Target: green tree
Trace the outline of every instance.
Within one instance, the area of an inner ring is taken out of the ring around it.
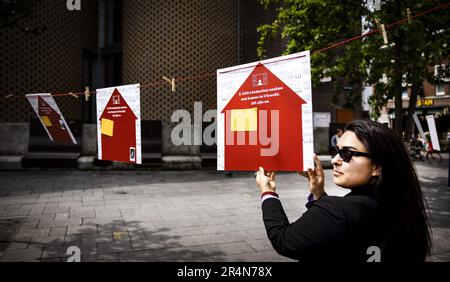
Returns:
[[[381,87],[377,87],[371,101],[374,111],[374,117],[378,117],[381,107],[385,105],[387,99],[395,98],[395,123],[394,128],[399,135],[405,130],[405,137],[410,138],[413,124],[412,117],[415,111],[418,94],[421,90],[423,81],[427,80],[434,84],[444,77],[444,73],[439,77],[435,79],[433,65],[441,63],[449,58],[450,50],[447,45],[450,40],[450,5],[441,9],[437,9],[430,13],[405,21],[401,24],[387,28],[389,43],[388,47],[380,50],[380,39],[375,36],[364,38],[364,44],[366,59],[371,70],[365,80],[371,84],[379,83],[379,79],[382,74],[387,74],[388,82]],[[383,1],[380,9],[366,15],[371,23],[380,18],[385,23],[392,23],[408,16],[408,8],[412,15],[441,6],[443,1]],[[411,92],[406,120],[406,128],[403,124],[402,92],[405,85],[411,87]]]
[[[375,85],[375,91],[369,102],[372,108],[372,118],[378,118],[381,109],[389,99],[395,98],[395,107],[396,117],[394,126],[397,133],[401,134],[403,130],[402,117],[402,97],[403,85],[411,85],[412,90],[410,115],[414,112],[417,95],[423,80],[427,79],[435,84],[434,71],[429,66],[446,60],[449,56],[448,46],[450,31],[449,15],[450,5],[443,8],[394,26],[387,25],[406,17],[408,8],[412,15],[442,5],[439,1],[430,0],[420,1],[392,0],[380,1],[380,7],[373,7],[374,1],[358,1],[346,0],[337,2],[329,0],[259,0],[266,8],[272,4],[279,5],[276,19],[272,23],[259,26],[260,39],[258,45],[258,56],[264,59],[266,43],[280,33],[286,44],[285,54],[308,50],[317,51],[327,47],[333,42],[339,42],[360,35],[362,31],[377,29],[376,19],[385,24],[389,43],[385,45],[379,33],[356,40],[346,42],[336,47],[313,53],[311,58],[313,83],[317,85],[321,77],[332,76],[336,91],[332,103],[338,103],[344,84],[355,90],[345,94],[343,106],[350,107],[360,103],[362,86],[366,84]],[[387,76],[387,81],[380,81],[383,76]]]

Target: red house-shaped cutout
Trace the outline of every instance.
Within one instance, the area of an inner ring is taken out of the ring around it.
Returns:
[[[38,112],[41,120],[43,118],[48,119],[49,124],[45,125],[44,121],[44,125],[52,137],[54,141],[58,141],[67,144],[72,144],[74,143],[68,131],[63,123],[61,116],[45,101],[42,97],[38,96]]]
[[[268,69],[263,64],[259,63],[222,111],[225,115],[225,137],[224,170],[231,170],[255,171],[261,166],[270,171],[303,171],[302,114],[301,104],[307,104],[304,100]],[[238,131],[231,131],[231,111],[238,109],[251,109],[257,107],[258,117],[257,132],[244,131],[239,134],[245,134],[245,144],[239,144],[237,139]],[[263,144],[260,136],[262,127],[264,122],[261,118],[261,111],[267,111],[267,134],[262,135],[271,138],[278,131],[278,149],[276,155],[265,156],[260,153],[272,145]],[[272,120],[276,115],[273,111],[278,111],[278,127],[271,128]],[[256,143],[251,144],[250,139],[252,135],[258,139]]]
[[[99,119],[101,125],[102,119],[106,119],[110,123],[112,136],[102,132],[101,136],[102,154],[102,160],[107,160],[131,163],[136,163],[137,158],[136,141],[136,122],[137,118],[134,113],[120,93],[117,89],[115,89],[108,102],[102,114]]]

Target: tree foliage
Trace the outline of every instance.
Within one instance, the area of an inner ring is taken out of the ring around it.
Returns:
[[[343,101],[342,107],[351,108],[361,102],[361,90],[364,85],[375,85],[375,90],[369,101],[372,109],[372,117],[377,118],[389,99],[397,98],[396,112],[401,114],[401,90],[406,85],[419,84],[426,79],[433,83],[439,82],[434,76],[434,70],[430,66],[447,60],[449,56],[448,42],[450,42],[450,7],[445,8],[394,26],[388,25],[406,17],[408,7],[412,15],[444,4],[440,1],[432,0],[416,1],[396,0],[374,1],[363,1],[345,0],[341,1],[321,0],[259,0],[266,8],[270,5],[278,5],[277,16],[273,22],[259,27],[260,39],[258,43],[258,55],[261,59],[265,57],[265,45],[279,33],[286,43],[285,55],[309,49],[314,53],[311,58],[313,82],[316,86],[322,77],[333,77],[336,93],[333,102]],[[321,52],[314,52],[329,46],[333,43],[348,39],[377,28],[376,19],[385,24],[389,42],[386,46],[379,32]],[[338,99],[344,86],[353,90],[345,94],[343,99]],[[401,119],[396,119],[396,132],[401,132]],[[374,9],[374,2],[379,2],[379,9]],[[448,75],[448,69],[442,72],[442,76]]]

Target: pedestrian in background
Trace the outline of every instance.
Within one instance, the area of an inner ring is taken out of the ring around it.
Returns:
[[[343,130],[341,129],[337,129],[336,132],[337,133],[333,135],[331,139],[331,147],[335,147],[339,141],[339,140],[343,133]]]

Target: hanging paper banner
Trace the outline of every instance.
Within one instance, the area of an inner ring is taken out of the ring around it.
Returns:
[[[140,102],[140,88],[139,84],[131,85],[101,89],[97,90],[97,112],[98,159],[121,162],[142,164],[141,147],[141,125]]]
[[[77,143],[72,133],[63,116],[54,99],[50,93],[42,93],[40,94],[30,94],[26,95],[29,102],[42,124],[50,139],[53,141],[61,142],[67,144],[77,144]]]
[[[428,125],[431,141],[432,146],[434,150],[439,151],[441,150],[440,147],[438,136],[435,124],[434,116],[432,115],[427,115],[426,118]]]
[[[254,63],[217,70],[217,113],[218,117],[217,130],[217,164],[218,170],[233,170],[252,171],[256,170],[261,166],[270,171],[303,171],[314,167],[313,156],[313,126],[311,86],[310,51],[299,53]]]
[[[426,137],[424,133],[423,129],[417,115],[417,113],[413,114],[413,119],[415,123],[420,135],[424,141],[426,141]]]

